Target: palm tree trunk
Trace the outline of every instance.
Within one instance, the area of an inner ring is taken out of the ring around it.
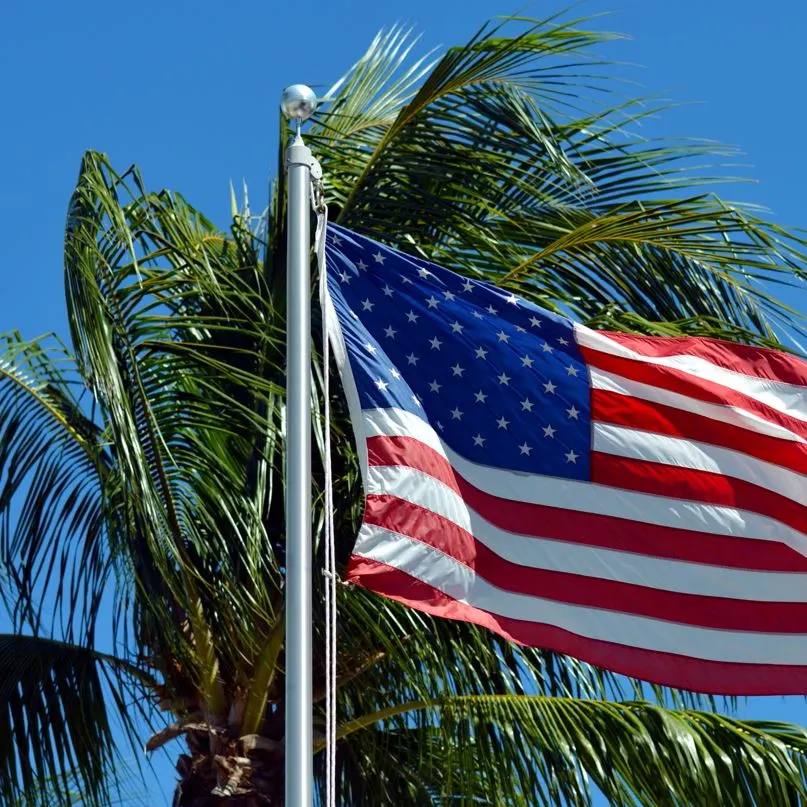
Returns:
[[[204,731],[191,731],[187,736],[189,753],[180,755],[176,768],[180,778],[174,794],[173,807],[260,807],[284,807],[284,759],[281,745],[274,740],[257,736],[233,740]]]

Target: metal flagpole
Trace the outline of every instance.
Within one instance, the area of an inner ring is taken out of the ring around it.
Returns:
[[[312,583],[311,506],[310,253],[311,178],[312,154],[303,142],[300,131],[302,123],[316,108],[316,94],[306,85],[292,85],[283,92],[281,107],[288,119],[296,122],[296,136],[285,152],[288,188],[287,245],[286,514],[286,570],[285,801],[286,807],[311,807],[313,802],[312,659]]]

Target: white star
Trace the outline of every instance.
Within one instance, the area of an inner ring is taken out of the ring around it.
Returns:
[[[498,375],[498,380],[500,384],[507,385],[509,384],[510,377],[508,376],[503,372],[499,377]]]
[[[417,395],[412,395],[412,399],[416,406],[420,407],[421,403]]]
[[[399,372],[396,368],[392,368],[390,372],[393,378],[397,380],[401,377]]]
[[[473,316],[478,319],[483,319],[483,314],[480,312],[476,310],[474,311],[473,312]]]
[[[384,330],[385,334],[388,338],[394,339],[397,332],[391,325]]]
[[[570,343],[563,337],[561,337],[557,340],[559,344],[563,346],[566,346]]]
[[[531,412],[534,403],[528,398],[521,402],[522,411],[527,411]]]
[[[544,352],[552,352],[553,348],[547,343],[545,342],[542,346],[543,353]]]
[[[484,403],[488,395],[481,390],[477,392],[474,395],[476,402]]]
[[[569,418],[577,420],[580,413],[579,412],[574,405],[572,407],[566,410]]]
[[[540,328],[542,324],[542,321],[538,318],[534,316],[530,318],[530,324],[536,328]]]
[[[452,419],[459,420],[463,417],[463,412],[457,407],[453,410],[451,410],[451,413]]]
[[[382,380],[377,380],[376,379],[375,384],[380,391],[385,392],[388,386],[388,382],[386,382]]]
[[[436,308],[440,301],[433,296],[426,301],[430,309]]]
[[[504,332],[505,331],[501,331],[497,333],[498,340],[501,342],[505,342],[505,343],[509,341],[509,335]]]
[[[508,304],[517,305],[518,301],[518,299],[515,295],[511,293],[511,295],[505,299]]]
[[[531,357],[527,355],[528,356],[524,356],[521,360],[523,366],[526,367],[531,368],[534,361]]]
[[[565,456],[567,462],[576,463],[578,456],[573,450],[570,450]]]
[[[528,445],[526,441],[521,445],[519,447],[521,455],[525,455],[529,456],[532,449],[532,447]]]
[[[460,324],[460,323],[456,321],[451,325],[452,333],[461,333],[464,327],[464,326]]]
[[[491,305],[488,306],[486,310],[491,314],[495,314],[497,313],[497,309]]]
[[[571,365],[567,367],[566,371],[568,375],[573,377],[577,377],[578,373],[578,368],[572,365]]]
[[[419,317],[419,315],[415,314],[411,309],[410,312],[406,314],[406,315],[408,322],[412,323],[416,323]]]
[[[342,240],[340,236],[338,234],[334,233],[332,240],[334,245],[338,246],[342,244]]]
[[[404,275],[399,275],[400,278],[403,283],[410,284],[412,283],[412,281],[408,276]]]
[[[439,350],[442,344],[441,340],[440,340],[436,337],[432,338],[434,339],[429,340],[430,345],[433,350]]]
[[[429,383],[430,391],[440,394],[439,393],[439,391],[442,385],[441,385],[436,379]]]
[[[342,270],[339,274],[341,281],[345,283],[349,283],[350,281],[350,276],[347,272],[343,271]]]
[[[426,269],[425,268],[421,268],[418,270],[418,274],[424,279],[428,278],[431,273]]]
[[[412,365],[416,365],[419,360],[419,358],[415,356],[414,352],[405,357],[407,358],[408,364]]]
[[[517,332],[522,333],[526,333],[526,329],[519,325],[520,326],[516,326],[516,328]]]
[[[478,347],[475,352],[476,356],[476,358],[485,359],[486,356],[488,352],[485,348],[481,347]]]
[[[486,439],[480,435],[478,434],[472,437],[475,445],[482,447],[483,446]]]
[[[502,416],[501,418],[497,420],[497,425],[498,429],[507,429],[509,424],[508,420]]]
[[[466,292],[470,292],[473,291],[473,286],[472,282],[468,279],[465,279],[463,286],[463,290]]]
[[[377,263],[383,264],[385,260],[385,256],[379,251],[373,256]]]
[[[550,425],[548,425],[542,429],[545,437],[550,437],[550,438],[554,437],[556,430]]]
[[[556,386],[551,380],[546,382],[543,386],[545,392],[551,394],[555,394]]]
[[[439,421],[437,421],[436,424],[439,430],[443,432],[444,428],[443,424]]]
[[[375,304],[368,298],[366,300],[362,301],[362,309],[365,311],[372,311],[373,308]]]
[[[451,291],[447,290],[444,293],[445,300],[448,301],[455,299],[455,296]]]
[[[464,372],[464,368],[457,364],[451,367],[452,372],[453,376],[461,377]]]
[[[372,345],[372,344],[368,342],[364,346],[367,351],[373,355],[376,351],[376,347]]]
[[[357,264],[356,264],[358,269],[363,271],[367,269],[367,265],[363,260],[359,260]]]
[[[392,288],[387,285],[385,285],[385,286],[382,290],[385,296],[392,297],[394,292]]]

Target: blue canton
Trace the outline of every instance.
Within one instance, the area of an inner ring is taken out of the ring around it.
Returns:
[[[393,250],[370,239],[331,224],[326,245],[329,289],[343,334],[361,405],[364,409],[396,407],[411,412],[429,423],[452,450],[476,463],[518,471],[584,480],[590,477],[591,422],[589,377],[574,337],[572,323],[500,288],[464,277],[426,261]]]

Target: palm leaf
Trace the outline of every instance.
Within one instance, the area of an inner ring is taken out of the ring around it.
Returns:
[[[382,235],[395,247],[411,250],[456,269],[511,286],[520,293],[584,319],[598,316],[604,304],[614,303],[651,321],[708,315],[741,327],[762,340],[784,335],[782,324],[801,330],[800,317],[769,296],[761,281],[803,277],[804,242],[741,208],[699,191],[704,184],[714,184],[721,168],[709,176],[698,172],[698,165],[733,155],[731,149],[701,141],[648,141],[631,133],[633,123],[660,110],[637,98],[611,106],[580,98],[582,86],[604,97],[609,86],[602,66],[590,56],[589,49],[613,36],[580,28],[588,21],[540,21],[509,21],[518,28],[507,37],[500,26],[484,29],[465,46],[451,49],[437,64],[416,94],[401,92],[396,106],[386,94],[389,62],[373,47],[372,58],[360,63],[366,73],[372,60],[376,81],[364,74],[365,98],[362,115],[375,123],[359,137],[338,141],[328,134],[337,111],[323,113],[309,137],[323,166],[339,222],[361,232]],[[383,98],[384,114],[374,115],[372,98]],[[343,79],[347,87],[357,68]]]
[[[0,447],[0,568],[7,581],[1,592],[15,624],[37,630],[43,627],[42,603],[34,604],[42,589],[54,584],[58,594],[49,605],[53,615],[49,630],[57,629],[65,637],[93,635],[96,609],[94,605],[106,581],[111,558],[103,518],[100,493],[101,481],[109,463],[99,431],[83,412],[74,392],[74,362],[68,351],[57,342],[44,340],[23,341],[18,334],[7,334],[0,345]],[[67,576],[69,585],[55,585]]]
[[[250,454],[265,429],[266,403],[279,400],[280,387],[258,370],[261,350],[272,339],[254,256],[237,240],[229,241],[182,201],[166,194],[147,195],[136,173],[118,177],[100,155],[87,155],[72,204],[67,236],[68,305],[82,372],[90,378],[119,461],[121,490],[114,491],[121,510],[130,509],[125,521],[137,520],[124,536],[136,580],[148,589],[148,599],[138,600],[157,634],[151,640],[181,659],[183,670],[203,688],[208,707],[219,714],[223,706],[218,677],[220,664],[231,664],[257,641],[251,625],[236,611],[239,597],[253,595],[250,606],[263,604],[262,619],[272,620],[271,602],[277,591],[277,565],[254,507],[243,496]],[[176,630],[177,614],[186,615],[193,632],[184,635]],[[233,646],[215,647],[217,634],[233,637]],[[132,202],[121,207],[117,197],[127,194]],[[229,574],[240,584],[223,586]]]
[[[129,692],[136,692],[131,679],[123,679],[133,672],[142,680],[143,674],[123,661],[88,648],[35,636],[0,634],[0,798],[10,805],[23,796],[30,800],[46,781],[51,803],[69,803],[78,788],[86,805],[109,804],[112,797],[117,744],[108,704],[111,700],[114,715],[120,721],[125,735],[133,736],[136,711],[125,700],[122,680],[129,680]]]
[[[807,730],[787,724],[758,721],[740,721],[716,714],[689,710],[674,711],[644,702],[625,702],[519,695],[445,697],[391,706],[341,725],[337,734],[346,744],[357,733],[367,732],[369,742],[342,751],[342,755],[367,755],[365,762],[380,764],[380,755],[393,753],[402,770],[418,771],[408,791],[427,790],[435,797],[467,803],[591,804],[592,783],[615,805],[759,804],[766,799],[776,804],[795,804],[807,795],[804,755],[807,750]],[[396,780],[394,766],[388,786]],[[351,788],[348,773],[343,786]]]

